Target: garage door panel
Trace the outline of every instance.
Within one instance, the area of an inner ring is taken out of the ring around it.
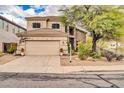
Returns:
[[[59,55],[59,41],[27,41],[26,44],[26,55]]]

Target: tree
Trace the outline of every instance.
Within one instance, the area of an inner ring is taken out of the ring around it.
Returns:
[[[61,19],[61,22],[65,25],[66,31],[67,33],[67,27],[69,26],[73,26],[74,28],[79,17],[77,17],[77,13],[78,15],[80,11],[76,10],[76,6],[72,6],[70,9],[70,7],[66,7],[65,5],[64,9],[60,9],[59,11],[63,12],[63,14],[60,19]]]
[[[124,26],[124,22],[123,17],[124,19],[124,15],[120,10],[119,12],[119,8],[116,6],[94,6],[89,5],[85,5],[81,6],[73,6],[67,9],[68,11],[66,11],[66,20],[67,19],[70,17],[68,16],[67,15],[73,15],[75,20],[72,21],[75,26],[77,22],[81,22],[85,27],[90,32],[92,36],[92,52],[96,52],[97,44],[97,42],[101,39],[107,40],[112,39],[114,39],[121,36],[123,34],[121,34],[123,30],[120,28],[123,28]],[[73,13],[71,12],[70,11],[73,11]]]

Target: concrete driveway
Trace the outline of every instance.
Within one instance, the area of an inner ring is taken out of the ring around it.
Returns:
[[[25,57],[18,58],[5,64],[1,65],[0,66],[0,72],[7,72],[22,73],[70,73],[70,72],[83,70],[83,66],[77,66],[73,67],[73,66],[70,67],[66,66],[64,67],[60,65],[60,56],[23,56]]]
[[[60,62],[60,56],[25,56],[20,58],[19,58],[12,61],[6,64],[2,65],[0,65],[0,72],[23,72],[27,73],[25,72],[30,73],[47,73],[54,72],[52,73],[57,72],[62,73],[63,71],[63,69],[61,69]]]

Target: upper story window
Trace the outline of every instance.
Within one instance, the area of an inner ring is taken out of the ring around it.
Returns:
[[[39,23],[33,23],[32,26],[34,28],[40,28],[41,26],[41,24]]]
[[[59,29],[60,28],[60,24],[52,24],[52,29]]]
[[[6,26],[6,30],[9,31],[9,25],[7,24]]]
[[[11,32],[15,33],[15,28],[11,29],[14,31]]]
[[[4,21],[2,21],[2,29],[4,29]]]

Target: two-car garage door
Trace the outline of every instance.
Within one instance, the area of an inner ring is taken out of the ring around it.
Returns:
[[[59,45],[59,41],[47,41],[43,40],[45,41],[40,40],[38,41],[26,41],[26,55],[59,55],[59,48],[60,50]]]

